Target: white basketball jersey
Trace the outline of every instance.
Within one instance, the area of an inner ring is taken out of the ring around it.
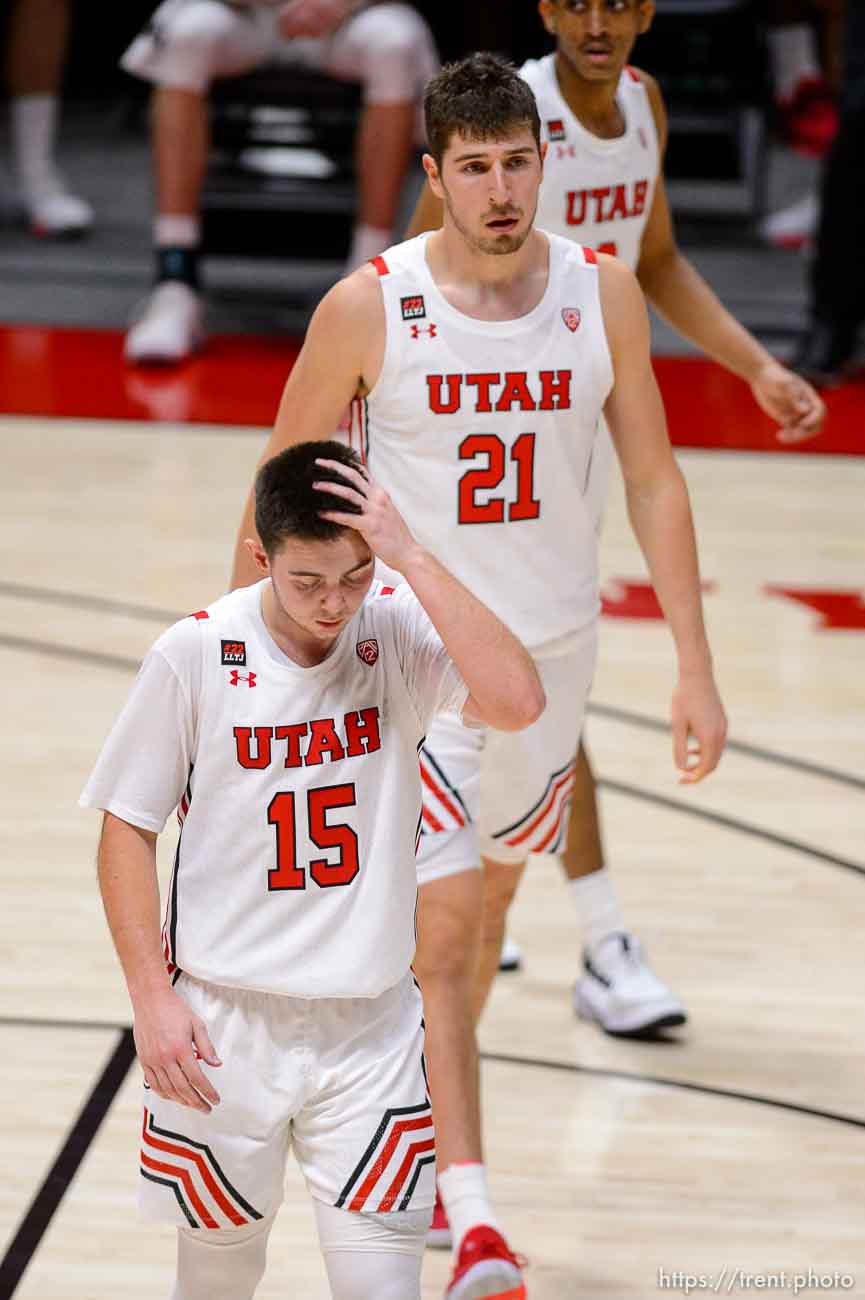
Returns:
[[[539,60],[528,60],[519,71],[535,93],[541,120],[542,140],[548,143],[536,220],[536,225],[599,251],[615,255],[634,270],[639,262],[641,240],[655,191],[660,162],[658,138],[648,94],[638,74],[628,67],[622,72],[616,98],[625,120],[625,134],[615,139],[601,139],[590,132],[578,121],[561,94],[555,71],[555,56],[550,54]]]
[[[166,906],[164,948],[168,967],[214,983],[300,997],[376,997],[406,975],[415,949],[416,849],[421,810],[418,750],[431,717],[441,709],[462,709],[467,690],[420,604],[407,584],[394,591],[377,582],[325,661],[305,669],[284,656],[269,636],[259,608],[263,584],[235,591],[165,632],[146,659],[135,687],[98,760],[81,801],[157,833],[176,806],[182,825]]]
[[[518,319],[491,322],[471,318],[454,309],[439,291],[426,263],[427,233],[392,248],[376,259],[386,316],[386,344],[381,375],[361,407],[363,444],[373,473],[387,489],[418,538],[531,648],[574,632],[595,617],[598,609],[596,538],[583,495],[599,418],[612,384],[612,367],[603,324],[594,254],[552,234],[547,288],[536,308]]]

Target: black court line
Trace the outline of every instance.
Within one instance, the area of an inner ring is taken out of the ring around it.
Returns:
[[[80,648],[29,638],[5,635],[0,635],[0,647],[29,651],[53,657],[91,664],[112,669],[137,672],[141,661],[136,658],[91,651]]]
[[[0,594],[40,602],[87,609],[97,612],[114,613],[155,622],[167,626],[185,617],[182,613],[130,602],[10,582],[0,582]],[[865,779],[847,772],[758,746],[728,738],[726,745],[727,750],[773,764],[847,785],[865,791]],[[670,723],[652,716],[590,700],[587,707],[588,713],[663,734],[670,734]],[[30,646],[37,652],[51,653],[49,643],[33,641]],[[116,665],[121,668],[127,661],[122,661]]]
[[[726,743],[726,750],[850,786],[856,789],[865,790],[865,779],[846,772],[744,742],[728,739]],[[644,729],[667,734],[671,731],[669,724],[658,718],[590,700],[587,707],[588,713]]]
[[[865,865],[824,851],[804,842],[780,835],[735,818],[658,794],[637,786],[602,778],[597,783],[599,788],[603,788],[689,816],[711,822],[737,832],[759,838],[776,845],[806,855],[833,866],[865,875]]]
[[[81,593],[72,593],[57,589],[43,588],[0,580],[0,595],[104,613],[118,614],[132,618],[158,622],[167,626],[179,620],[183,615],[175,611],[164,610],[132,602],[123,601]]]
[[[843,1113],[781,1100],[761,1094],[656,1076],[555,1060],[481,1051],[480,1058],[491,1062],[640,1083],[698,1093],[710,1096],[755,1104],[865,1129],[865,1119]]]
[[[27,1210],[19,1227],[0,1264],[0,1299],[10,1300],[40,1243],[69,1186],[76,1174],[135,1058],[135,1051],[131,1029],[124,1029],[102,1073],[92,1089],[73,1125],[63,1146]]]
[[[47,1028],[65,1030],[103,1031],[118,1033],[126,1031],[129,1027],[124,1023],[89,1020],[66,1020],[47,1018],[0,1016],[0,1027]]]

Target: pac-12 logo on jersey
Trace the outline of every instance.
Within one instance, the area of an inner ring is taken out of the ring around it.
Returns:
[[[400,297],[402,320],[411,320],[423,318],[426,316],[424,299],[422,295],[413,295],[409,296]]]
[[[368,666],[374,665],[379,657],[379,647],[377,639],[365,639],[357,643],[356,650],[359,659]]]
[[[566,135],[563,120],[559,119],[547,120],[547,130],[548,136],[551,141],[560,141],[565,139]]]
[[[221,661],[223,666],[246,666],[246,651],[245,642],[221,639]]]
[[[563,308],[561,313],[563,321],[567,327],[572,333],[577,330],[581,322],[581,314],[578,308]]]

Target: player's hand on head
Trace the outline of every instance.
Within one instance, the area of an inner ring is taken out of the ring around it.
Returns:
[[[417,543],[387,492],[373,480],[366,469],[357,469],[340,462],[318,457],[316,464],[338,474],[342,481],[318,480],[312,485],[324,494],[341,497],[355,509],[356,513],[334,509],[325,499],[320,513],[322,517],[332,522],[356,529],[376,555],[386,564],[399,572],[403,572],[412,555],[419,548]]]
[[[329,35],[341,24],[356,5],[349,0],[290,0],[279,9],[277,22],[280,34],[285,40],[306,37],[323,37]]]
[[[826,415],[825,405],[817,391],[804,379],[778,362],[773,360],[762,367],[751,383],[752,392],[759,406],[780,425],[776,435],[778,442],[789,444],[805,441],[817,435],[822,429]]]
[[[159,1097],[208,1113],[220,1100],[219,1094],[200,1067],[199,1060],[215,1067],[221,1064],[205,1024],[172,988],[157,997],[135,1005],[134,1039],[145,1082]]]
[[[714,770],[721,758],[726,740],[727,722],[723,706],[711,671],[680,677],[673,695],[671,712],[674,761],[679,777],[679,784],[693,784],[702,780]]]

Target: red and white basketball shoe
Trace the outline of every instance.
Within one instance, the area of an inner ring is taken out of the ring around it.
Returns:
[[[452,1276],[445,1294],[445,1300],[526,1300],[527,1294],[522,1274],[526,1260],[512,1253],[500,1233],[488,1225],[478,1225],[470,1230],[463,1238]]]

